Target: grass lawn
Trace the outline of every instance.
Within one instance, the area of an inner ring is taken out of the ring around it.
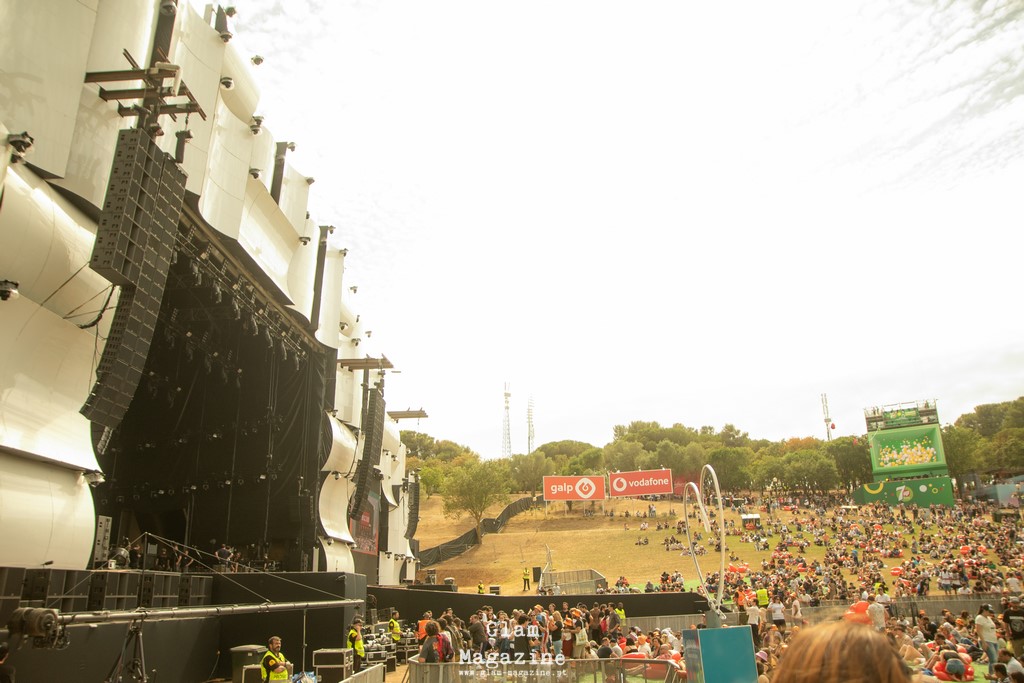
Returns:
[[[501,585],[503,595],[522,592],[522,567],[545,566],[549,546],[555,571],[595,569],[613,583],[620,575],[642,588],[648,580],[657,581],[663,571],[680,571],[687,580],[687,586],[698,583],[692,557],[682,557],[678,551],[666,551],[661,541],[675,531],[654,530],[655,519],[623,518],[619,513],[646,509],[647,502],[617,499],[605,502],[605,510],[615,510],[616,516],[583,517],[579,509],[567,514],[563,504],[552,503],[546,515],[543,509],[528,511],[515,516],[501,533],[485,535],[483,543],[458,557],[435,566],[439,579],[452,576],[462,592],[475,592],[477,583]],[[442,517],[439,495],[421,502],[421,517],[417,533],[423,548],[453,538],[473,526],[467,517],[455,523]],[[761,560],[771,553],[755,551],[752,544],[741,543],[738,536],[727,536],[728,547],[752,567],[759,569]],[[658,520],[676,522],[682,514],[682,504],[675,501],[671,506],[676,516],[670,516],[669,502],[657,502]],[[698,559],[705,574],[717,571],[720,563],[718,555],[713,552]],[[811,544],[803,555],[810,561],[823,559],[825,548]],[[811,512],[802,509],[799,513],[782,512],[778,516],[786,522],[810,518]],[[635,546],[638,536],[648,536],[649,546]],[[652,527],[645,532],[636,531],[641,521],[648,521]],[[739,525],[739,514],[727,509],[726,519],[734,519]],[[886,566],[893,566],[900,561],[892,558]],[[685,543],[685,532],[675,537]],[[627,522],[631,530],[623,530]]]

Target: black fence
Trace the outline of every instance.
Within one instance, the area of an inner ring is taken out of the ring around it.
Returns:
[[[432,566],[460,555],[481,542],[474,527],[458,537],[434,547],[422,550],[418,553],[418,558],[422,567]],[[496,518],[484,518],[481,525],[483,533],[496,533],[502,530],[513,516],[531,508],[536,503],[541,502],[541,496],[521,498],[511,503],[502,510]]]

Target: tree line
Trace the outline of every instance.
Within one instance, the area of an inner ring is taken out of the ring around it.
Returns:
[[[671,469],[674,476],[695,481],[705,463],[713,466],[725,491],[750,490],[792,492],[851,489],[871,480],[871,464],[867,436],[841,437],[828,441],[812,437],[793,438],[780,441],[753,438],[730,423],[718,430],[709,426],[694,428],[678,423],[667,427],[655,422],[638,421],[612,428],[613,440],[602,447],[569,439],[540,445],[534,452],[498,459],[485,459],[468,447],[413,431],[401,431],[401,439],[408,449],[407,469],[418,469],[423,496],[442,495],[445,515],[456,518],[468,513],[478,528],[488,507],[507,501],[512,490],[537,495],[545,475],[584,475],[647,469]],[[965,475],[1024,472],[1024,396],[1010,402],[981,405],[942,428],[943,444],[950,475],[962,485]]]

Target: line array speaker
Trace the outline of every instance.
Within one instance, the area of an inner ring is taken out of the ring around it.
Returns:
[[[112,429],[119,424],[138,387],[152,340],[168,274],[184,198],[186,176],[171,156],[161,150],[142,129],[120,131],[90,266],[122,288],[108,338],[97,371],[97,382],[80,412],[94,422]]]
[[[381,390],[375,387],[370,391],[366,411],[363,422],[363,431],[365,435],[362,454],[354,476],[356,487],[349,508],[349,519],[356,519],[364,512],[371,485],[377,485],[374,468],[379,466],[383,440],[385,417],[385,402]]]
[[[408,539],[412,539],[415,535],[417,528],[419,518],[420,484],[418,478],[414,478],[409,481],[408,488],[408,513],[407,526],[404,536]]]

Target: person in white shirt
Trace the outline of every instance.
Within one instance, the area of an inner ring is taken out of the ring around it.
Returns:
[[[794,625],[800,625],[802,622],[802,605],[799,597],[794,594],[791,601],[790,608],[791,619]]]
[[[771,616],[772,623],[778,626],[780,632],[784,631],[786,626],[785,613],[785,607],[780,596],[776,595],[768,605],[767,608]]]
[[[879,631],[884,631],[886,619],[886,612],[884,607],[878,603],[875,594],[869,594],[867,599],[868,603],[867,614],[870,619],[874,628]]]
[[[979,638],[981,647],[985,652],[988,658],[988,665],[996,663],[999,648],[997,640],[996,626],[992,617],[994,614],[991,604],[983,604],[979,609],[979,613],[975,618],[975,629],[977,637]]]

